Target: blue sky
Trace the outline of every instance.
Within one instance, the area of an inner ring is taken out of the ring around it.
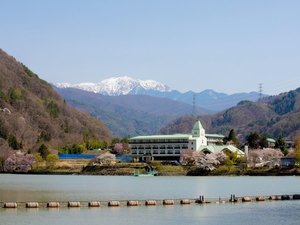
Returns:
[[[300,1],[280,0],[223,1],[159,0],[51,0],[47,1],[33,0],[1,0],[0,5],[0,22],[1,26],[0,47],[28,66],[42,78],[52,83],[61,82],[97,82],[112,76],[129,76],[140,79],[152,79],[160,81],[175,89],[183,91],[191,90],[198,91],[209,89],[230,93],[245,91],[258,91],[258,83],[263,83],[264,93],[275,94],[300,87]]]

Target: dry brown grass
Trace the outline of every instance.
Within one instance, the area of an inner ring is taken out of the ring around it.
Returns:
[[[60,160],[52,167],[48,168],[45,161],[37,163],[34,168],[34,172],[72,172],[77,173],[81,172],[83,167],[87,166],[89,160],[85,159],[81,159],[77,160]]]

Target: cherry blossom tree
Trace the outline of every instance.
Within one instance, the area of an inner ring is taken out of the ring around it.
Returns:
[[[198,169],[209,171],[215,170],[217,166],[224,162],[227,158],[226,154],[222,152],[221,152],[214,154],[215,153],[206,154],[202,152],[198,151],[188,150],[184,150],[181,152],[181,156],[180,161],[182,165],[190,166],[194,166]]]
[[[278,148],[278,150],[270,148],[265,148],[263,149],[257,149],[249,151],[248,161],[248,165],[252,167],[256,167],[267,166],[273,167],[280,164],[279,163],[280,158],[284,156],[284,155]]]
[[[13,173],[13,172],[22,173],[26,173],[32,169],[32,166],[35,160],[35,159],[33,155],[24,153],[20,151],[15,151],[17,152],[10,152],[8,158],[5,160],[4,165],[4,172],[8,172]]]
[[[115,143],[114,148],[114,153],[116,153],[118,155],[122,154],[124,150],[123,147],[122,143]]]

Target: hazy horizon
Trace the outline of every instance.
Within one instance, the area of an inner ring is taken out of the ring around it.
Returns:
[[[171,87],[168,84],[162,83],[170,88],[170,91],[178,91],[182,93],[188,92],[191,91],[197,93],[199,93],[203,91],[207,91],[212,90],[219,93],[229,94],[235,94],[244,92],[245,93],[255,92],[259,92],[259,88],[258,89],[258,90],[249,91],[235,92],[230,93],[221,91],[214,89],[209,88],[196,91],[192,90],[188,90],[184,91],[178,90]],[[69,82],[65,82],[51,83],[54,85],[60,87],[57,85],[67,84],[71,85],[86,84],[97,84],[104,80],[111,78],[116,78],[118,77],[116,76],[112,76],[99,81],[93,82],[92,81],[82,82],[75,83]],[[141,79],[135,78],[128,76],[121,76],[117,78],[123,77],[128,77],[137,80],[143,80]],[[279,94],[281,93],[290,91],[291,90],[288,90],[278,93]],[[261,93],[266,95],[270,95],[272,94],[265,93]],[[159,80],[154,80],[161,83]],[[258,86],[259,87],[259,83]],[[262,87],[263,89],[263,86]]]
[[[259,83],[263,83],[263,93],[272,95],[298,88],[300,84],[299,72],[300,68],[300,38],[300,2],[295,0],[285,1],[273,0],[244,2],[236,0],[226,1],[134,1],[101,1],[91,0],[87,2],[82,0],[74,1],[44,1],[32,0],[24,1],[13,0],[1,2],[0,17],[2,24],[2,33],[0,37],[1,48],[9,54],[25,64],[42,78],[52,83],[74,83],[91,82],[96,83],[113,76],[127,76],[137,79],[158,81],[182,92],[191,91],[199,92],[208,89],[226,93],[259,91]]]

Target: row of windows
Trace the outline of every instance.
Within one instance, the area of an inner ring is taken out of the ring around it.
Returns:
[[[159,150],[155,150],[151,153],[154,154],[162,154],[160,155],[167,154],[180,154],[180,151],[178,150],[172,151],[174,150],[163,150],[157,151]],[[144,154],[148,155],[149,154],[150,156],[151,152],[151,151],[133,151],[130,153],[135,154]]]
[[[147,149],[184,149],[188,148],[188,145],[183,145],[181,146],[144,146],[146,147],[142,146],[132,146],[131,150],[132,149],[136,149],[134,150],[138,149],[140,150]]]
[[[188,140],[177,140],[173,139],[175,140],[131,140],[130,143],[133,144],[140,144],[138,143],[145,144],[160,143],[188,143]]]
[[[219,141],[223,141],[223,139],[221,138],[207,138],[207,141],[218,142]]]

